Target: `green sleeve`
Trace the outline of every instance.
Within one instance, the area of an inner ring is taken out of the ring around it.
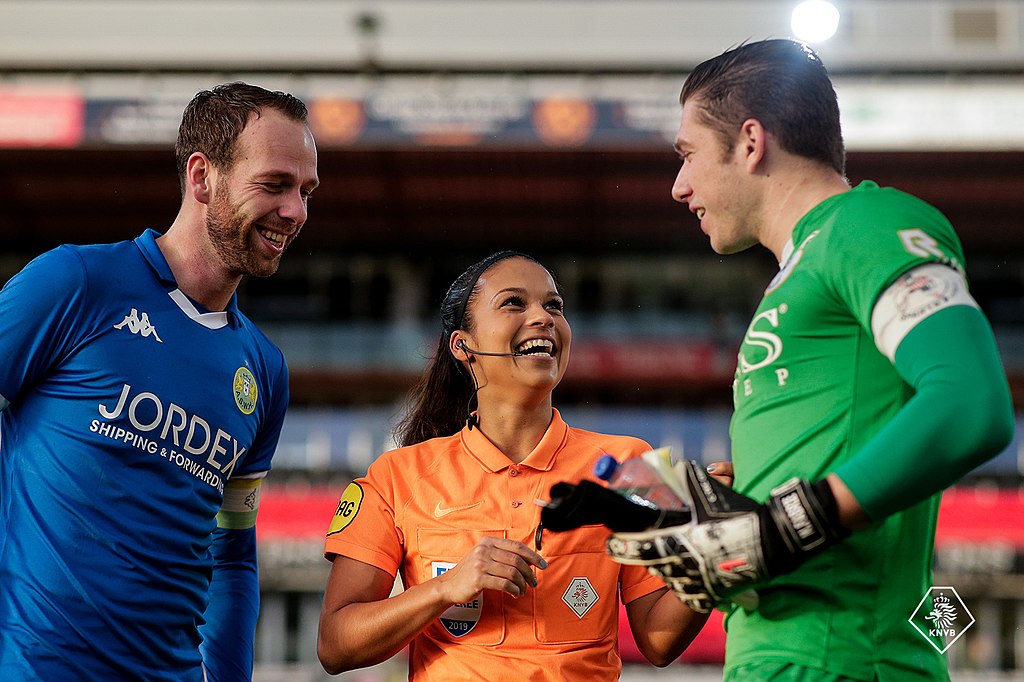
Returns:
[[[935,313],[913,328],[898,346],[894,364],[901,377],[915,389],[915,395],[865,447],[835,471],[871,519],[879,520],[940,492],[1004,449],[1014,436],[1014,414],[1007,381],[990,326],[981,311],[971,306],[954,306]]]

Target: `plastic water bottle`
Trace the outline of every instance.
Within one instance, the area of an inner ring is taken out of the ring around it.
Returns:
[[[608,487],[636,504],[660,511],[660,516],[648,527],[655,528],[685,524],[691,520],[691,514],[687,505],[666,481],[660,470],[665,470],[667,476],[672,466],[670,448],[664,447],[643,453],[640,457],[631,458],[619,463],[612,455],[605,454],[595,463],[594,475],[608,483]],[[751,588],[729,597],[733,602],[749,611],[757,608],[760,596]],[[637,530],[636,525],[631,525],[621,530]],[[647,524],[651,519],[638,520],[637,524]]]
[[[612,455],[604,454],[595,464],[594,473],[598,478],[607,482],[609,487],[633,502],[640,505],[664,511],[686,511],[687,506],[665,481],[658,469],[658,464],[654,460],[659,457],[666,467],[670,465],[670,448],[660,448],[649,452],[641,456],[619,462]]]

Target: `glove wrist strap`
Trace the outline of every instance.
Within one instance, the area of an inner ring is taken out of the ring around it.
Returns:
[[[828,482],[824,479],[812,485],[807,481],[794,478],[773,490],[765,507],[762,528],[767,531],[764,544],[766,565],[770,574],[777,575],[790,572],[809,558],[849,535],[849,531],[839,524],[837,503]]]

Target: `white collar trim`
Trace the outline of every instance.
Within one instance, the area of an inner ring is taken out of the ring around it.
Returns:
[[[789,239],[784,246],[781,256],[781,259],[779,263],[780,269],[784,268],[788,262],[789,259],[792,255],[795,248],[793,241]]]
[[[213,330],[219,329],[228,325],[229,318],[227,311],[215,312],[201,313],[180,289],[176,289],[167,294],[189,318],[203,326]]]

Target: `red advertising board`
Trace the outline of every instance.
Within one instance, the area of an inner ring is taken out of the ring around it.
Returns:
[[[570,366],[566,375],[574,380],[612,379],[643,380],[652,381],[707,380],[720,378],[725,370],[726,364],[722,351],[713,343],[701,340],[681,341],[662,341],[642,339],[627,339],[614,342],[589,342],[583,341],[573,344]]]
[[[952,542],[981,542],[997,540],[1024,550],[1024,491],[1012,490],[989,490],[963,487],[949,489],[944,494],[940,506],[937,541],[939,547]],[[270,484],[262,500],[257,529],[261,539],[319,537],[325,533],[343,490],[332,490],[322,487],[313,487],[300,493]]]
[[[943,496],[940,508],[936,545],[939,552],[965,542],[976,549],[992,543],[1005,544],[1013,550],[1024,551],[1024,490],[989,490],[963,487],[947,490]],[[298,492],[269,486],[262,502],[257,527],[261,543],[301,538],[316,539],[322,538],[337,505],[341,491],[317,487]],[[725,637],[721,613],[715,611],[709,622],[682,656],[679,662],[694,664],[720,664],[724,659]],[[630,632],[624,606],[619,612],[620,632],[620,654],[626,663],[644,662],[643,658]]]
[[[82,139],[84,128],[84,100],[77,91],[69,88],[22,88],[0,87],[0,148],[63,147],[76,147]]]

